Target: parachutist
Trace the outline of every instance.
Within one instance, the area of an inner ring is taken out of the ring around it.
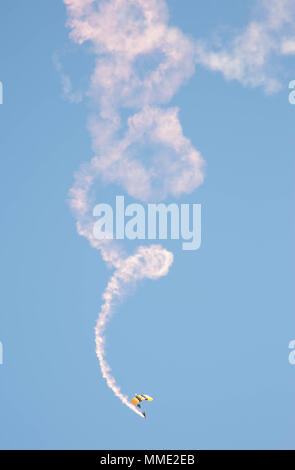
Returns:
[[[153,401],[153,398],[145,394],[136,394],[131,400],[132,404],[136,407],[142,409],[142,406],[139,404],[145,401]],[[142,411],[141,412],[142,416],[146,419],[146,414],[144,410]]]

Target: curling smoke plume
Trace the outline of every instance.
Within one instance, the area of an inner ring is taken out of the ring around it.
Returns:
[[[79,44],[90,42],[95,58],[95,66],[88,94],[97,111],[88,121],[95,155],[89,163],[83,165],[75,176],[75,182],[70,192],[70,204],[76,217],[78,233],[87,238],[92,246],[100,251],[105,262],[115,270],[103,295],[103,303],[95,329],[97,354],[102,374],[108,385],[119,399],[134,412],[141,415],[122,392],[116,383],[105,357],[105,328],[112,315],[116,301],[120,298],[129,286],[144,278],[157,279],[167,274],[173,261],[173,254],[159,245],[141,246],[129,257],[112,240],[98,241],[93,236],[92,201],[92,189],[96,178],[119,185],[131,196],[143,201],[164,199],[168,194],[177,197],[193,190],[203,182],[202,157],[184,135],[178,116],[178,109],[174,107],[164,107],[171,99],[180,86],[194,73],[194,48],[192,42],[177,28],[168,26],[168,13],[165,0],[64,0],[67,10],[71,39]],[[138,157],[147,149],[150,156],[144,161]]]

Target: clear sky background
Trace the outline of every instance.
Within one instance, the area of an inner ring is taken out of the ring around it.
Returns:
[[[295,338],[294,307],[294,132],[295,107],[288,102],[288,84],[295,76],[294,59],[286,59],[281,91],[268,97],[261,88],[249,88],[197,65],[195,76],[173,97],[172,104],[179,106],[184,133],[201,152],[206,162],[206,179],[201,187],[180,202],[202,203],[203,241],[199,251],[182,252],[180,242],[168,242],[164,245],[176,255],[169,275],[156,281],[145,281],[119,307],[107,330],[107,356],[115,376],[125,394],[146,393],[156,398],[147,408],[148,418],[145,422],[121,404],[107,387],[101,375],[95,353],[94,327],[103,291],[111,274],[97,253],[76,233],[75,222],[66,201],[75,170],[92,156],[91,143],[86,126],[89,110],[86,102],[73,104],[63,99],[60,77],[52,58],[58,53],[65,69],[73,78],[74,88],[84,90],[91,72],[94,59],[69,42],[65,10],[61,1],[5,0],[0,5],[0,78],[4,86],[4,104],[0,106],[1,252],[0,340],[4,349],[4,364],[0,366],[0,449],[157,449],[294,448],[294,400],[295,368],[288,363],[288,342]],[[254,2],[220,0],[198,1],[168,0],[171,22],[193,38],[208,37],[220,27],[238,28],[248,23]],[[121,189],[98,185],[97,202],[112,202]]]

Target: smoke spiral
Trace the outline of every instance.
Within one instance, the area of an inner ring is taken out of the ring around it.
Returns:
[[[129,401],[127,396],[122,393],[113,376],[105,354],[105,328],[113,313],[116,300],[121,297],[128,285],[145,278],[156,279],[166,275],[173,262],[173,254],[159,245],[141,246],[133,255],[127,256],[120,247],[110,240],[98,241],[93,236],[93,221],[91,215],[91,192],[96,179],[121,186],[129,195],[144,201],[151,199],[161,200],[170,195],[178,197],[195,189],[203,181],[202,158],[200,154],[183,134],[176,107],[164,107],[171,99],[180,86],[194,73],[194,45],[178,28],[168,26],[168,10],[164,0],[64,0],[67,10],[71,39],[78,44],[89,42],[96,59],[88,94],[96,110],[88,121],[95,155],[89,163],[83,164],[75,176],[75,182],[70,191],[70,204],[77,220],[77,230],[80,235],[86,237],[92,246],[100,251],[105,262],[115,270],[109,281],[103,296],[103,302],[95,329],[96,351],[103,377],[116,396],[135,413],[142,415]],[[149,157],[146,162],[139,157],[144,149],[148,149]]]

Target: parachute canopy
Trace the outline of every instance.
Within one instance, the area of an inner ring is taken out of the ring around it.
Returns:
[[[131,400],[131,401],[134,406],[139,406],[140,408],[140,403],[144,401],[153,401],[153,398],[145,394],[136,394]]]
[[[141,409],[142,408],[141,403],[147,401],[153,401],[153,398],[145,394],[137,394],[131,399],[131,403],[136,407]],[[146,414],[144,410],[143,411],[141,410],[140,412],[143,417],[146,418]]]

